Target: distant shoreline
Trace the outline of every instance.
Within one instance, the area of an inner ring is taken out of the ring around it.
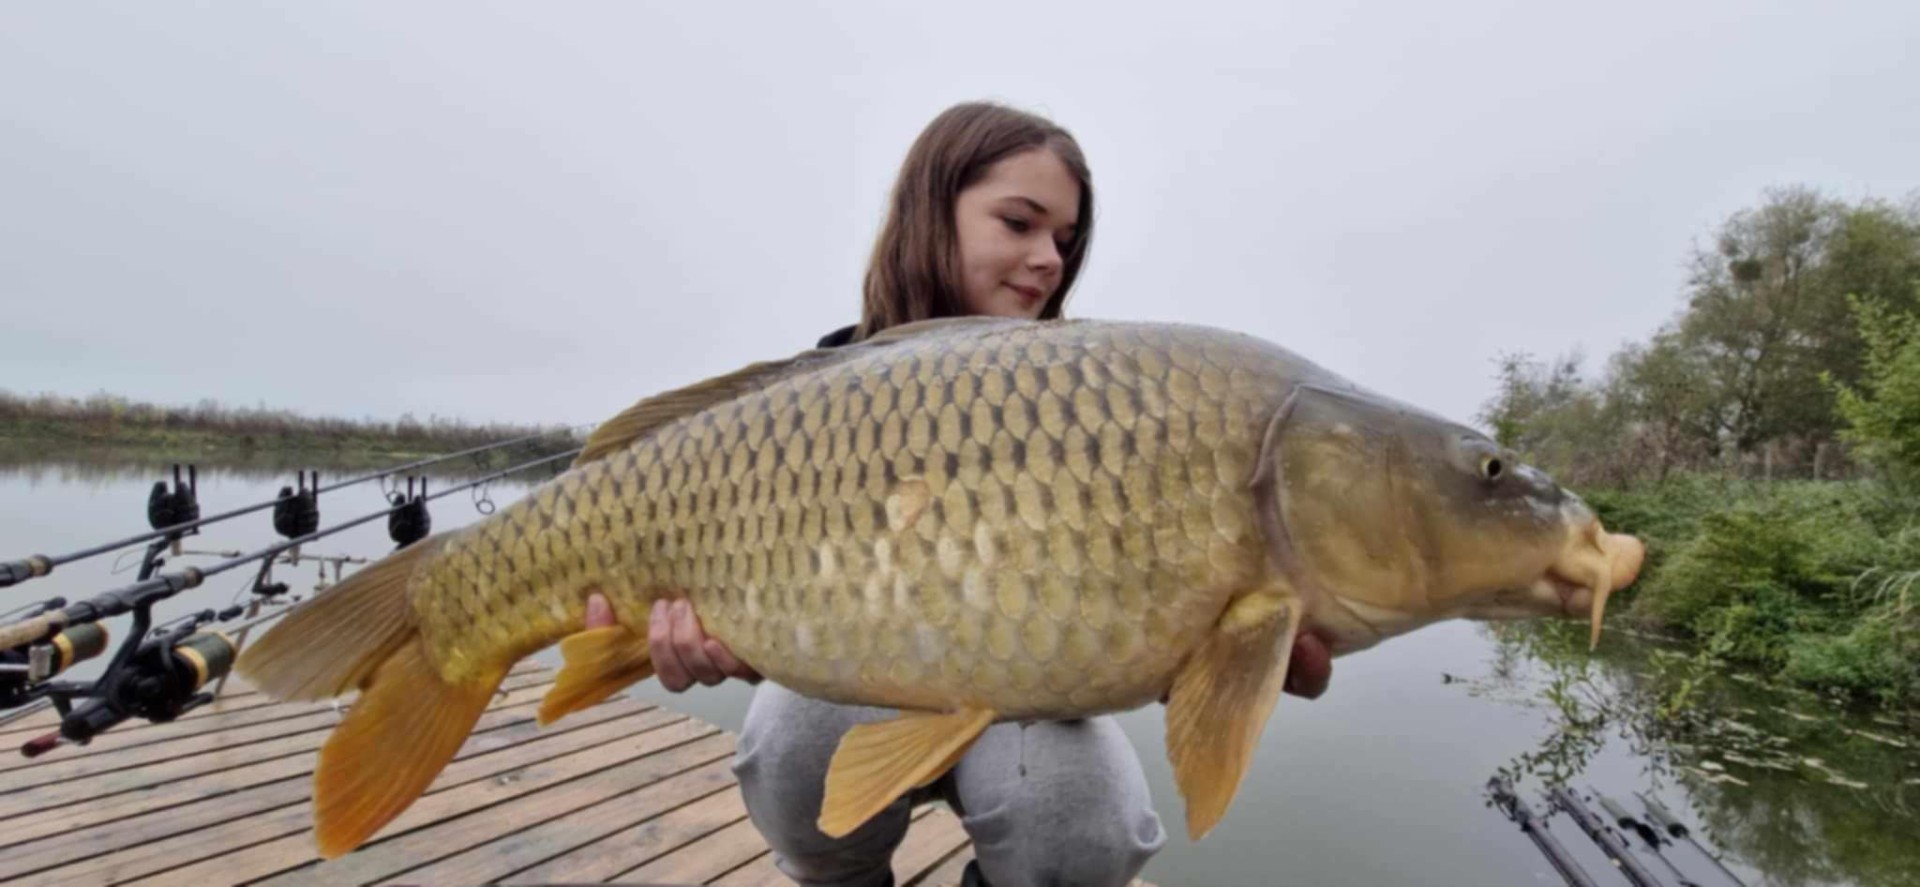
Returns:
[[[138,461],[192,461],[296,464],[305,462],[350,463],[388,463],[423,458],[516,439],[539,436],[496,456],[521,460],[563,451],[581,444],[579,436],[566,426],[493,424],[477,425],[431,416],[425,423],[408,415],[395,422],[306,417],[286,410],[228,407],[208,400],[192,407],[153,405],[102,393],[82,399],[49,394],[27,397],[0,389],[0,460],[13,461],[70,456],[76,451],[123,456]]]

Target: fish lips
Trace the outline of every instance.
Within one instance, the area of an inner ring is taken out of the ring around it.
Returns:
[[[1607,601],[1611,594],[1633,584],[1645,562],[1645,545],[1632,535],[1608,533],[1595,521],[1583,543],[1571,546],[1528,590],[1535,599],[1550,606],[1556,603],[1561,615],[1575,618],[1585,616],[1591,620],[1590,645],[1597,645]]]

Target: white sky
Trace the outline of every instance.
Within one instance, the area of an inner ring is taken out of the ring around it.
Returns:
[[[1585,351],[1592,365],[1678,310],[1687,247],[1772,184],[1807,183],[1840,197],[1898,197],[1920,187],[1920,2],[1883,3],[1411,3],[1083,4],[1064,10],[982,2],[909,12],[903,4],[483,3],[11,3],[0,10],[0,387],[190,403],[202,397],[336,415],[591,423],[650,393],[797,349],[856,317],[858,283],[896,166],[919,128],[951,102],[990,97],[1051,115],[1078,135],[1092,164],[1100,205],[1092,261],[1068,309],[1074,316],[1174,320],[1230,327],[1281,343],[1374,389],[1467,420],[1491,390],[1492,359],[1502,350]]]

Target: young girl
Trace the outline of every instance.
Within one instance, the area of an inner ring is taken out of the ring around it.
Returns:
[[[978,854],[966,880],[1005,887],[1127,884],[1166,840],[1135,751],[1110,716],[1067,722],[1000,723],[988,729],[952,771],[839,840],[816,829],[828,763],[842,735],[855,724],[895,716],[888,710],[831,704],[768,683],[755,690],[733,763],[750,816],[777,856],[779,868],[802,885],[890,886],[892,854],[905,835],[912,805],[930,795],[945,799],[960,815]],[[842,346],[898,324],[944,316],[983,315],[1037,319],[1057,318],[1087,255],[1094,218],[1090,175],[1080,148],[1068,132],[1042,117],[991,104],[969,103],[949,108],[922,132],[903,163],[867,273],[861,322],[822,338],[820,347]],[[656,604],[649,623],[652,663],[662,684],[673,692],[734,677],[758,682],[760,676],[703,632],[687,601]],[[1331,670],[1325,645],[1309,635],[1295,644],[1287,690],[1311,698],[1323,691]],[[588,627],[614,624],[604,597],[589,599]]]

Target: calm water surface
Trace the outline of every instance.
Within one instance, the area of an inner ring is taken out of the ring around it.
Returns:
[[[1920,885],[1920,732],[1908,718],[1847,710],[1807,694],[1694,667],[1683,650],[1615,631],[1595,658],[1580,652],[1584,631],[1501,630],[1456,621],[1338,660],[1332,690],[1317,702],[1284,697],[1267,729],[1253,771],[1224,822],[1200,845],[1185,840],[1184,817],[1165,757],[1160,706],[1120,716],[1144,764],[1171,841],[1144,874],[1160,884],[1442,885],[1563,883],[1518,829],[1488,805],[1485,784],[1502,768],[1518,769],[1523,796],[1540,812],[1543,778],[1553,770],[1639,809],[1634,792],[1656,795],[1752,885]],[[145,499],[161,467],[77,460],[0,460],[0,558],[59,553],[144,530]],[[0,610],[53,594],[75,599],[132,581],[137,554],[117,563],[111,555],[67,566],[29,585],[0,591]],[[199,498],[207,514],[272,497],[292,476],[291,465],[202,469]],[[741,685],[672,696],[649,684],[636,692],[737,731],[752,689]],[[218,525],[186,543],[193,550],[249,550],[277,541],[265,512]],[[250,573],[235,570],[181,595],[157,611],[164,617],[244,599]],[[381,521],[308,546],[310,552],[374,557],[393,548]],[[321,497],[323,521],[335,521],[383,507],[375,483]],[[1626,884],[1563,816],[1554,818],[1552,830],[1602,884]],[[470,495],[455,494],[432,508],[436,531],[477,519]],[[1699,682],[1684,718],[1662,716],[1656,704],[1689,675]],[[298,592],[312,590],[317,564],[278,571]],[[503,506],[533,487],[522,482],[491,484],[488,498]],[[328,480],[352,471],[328,468]]]

